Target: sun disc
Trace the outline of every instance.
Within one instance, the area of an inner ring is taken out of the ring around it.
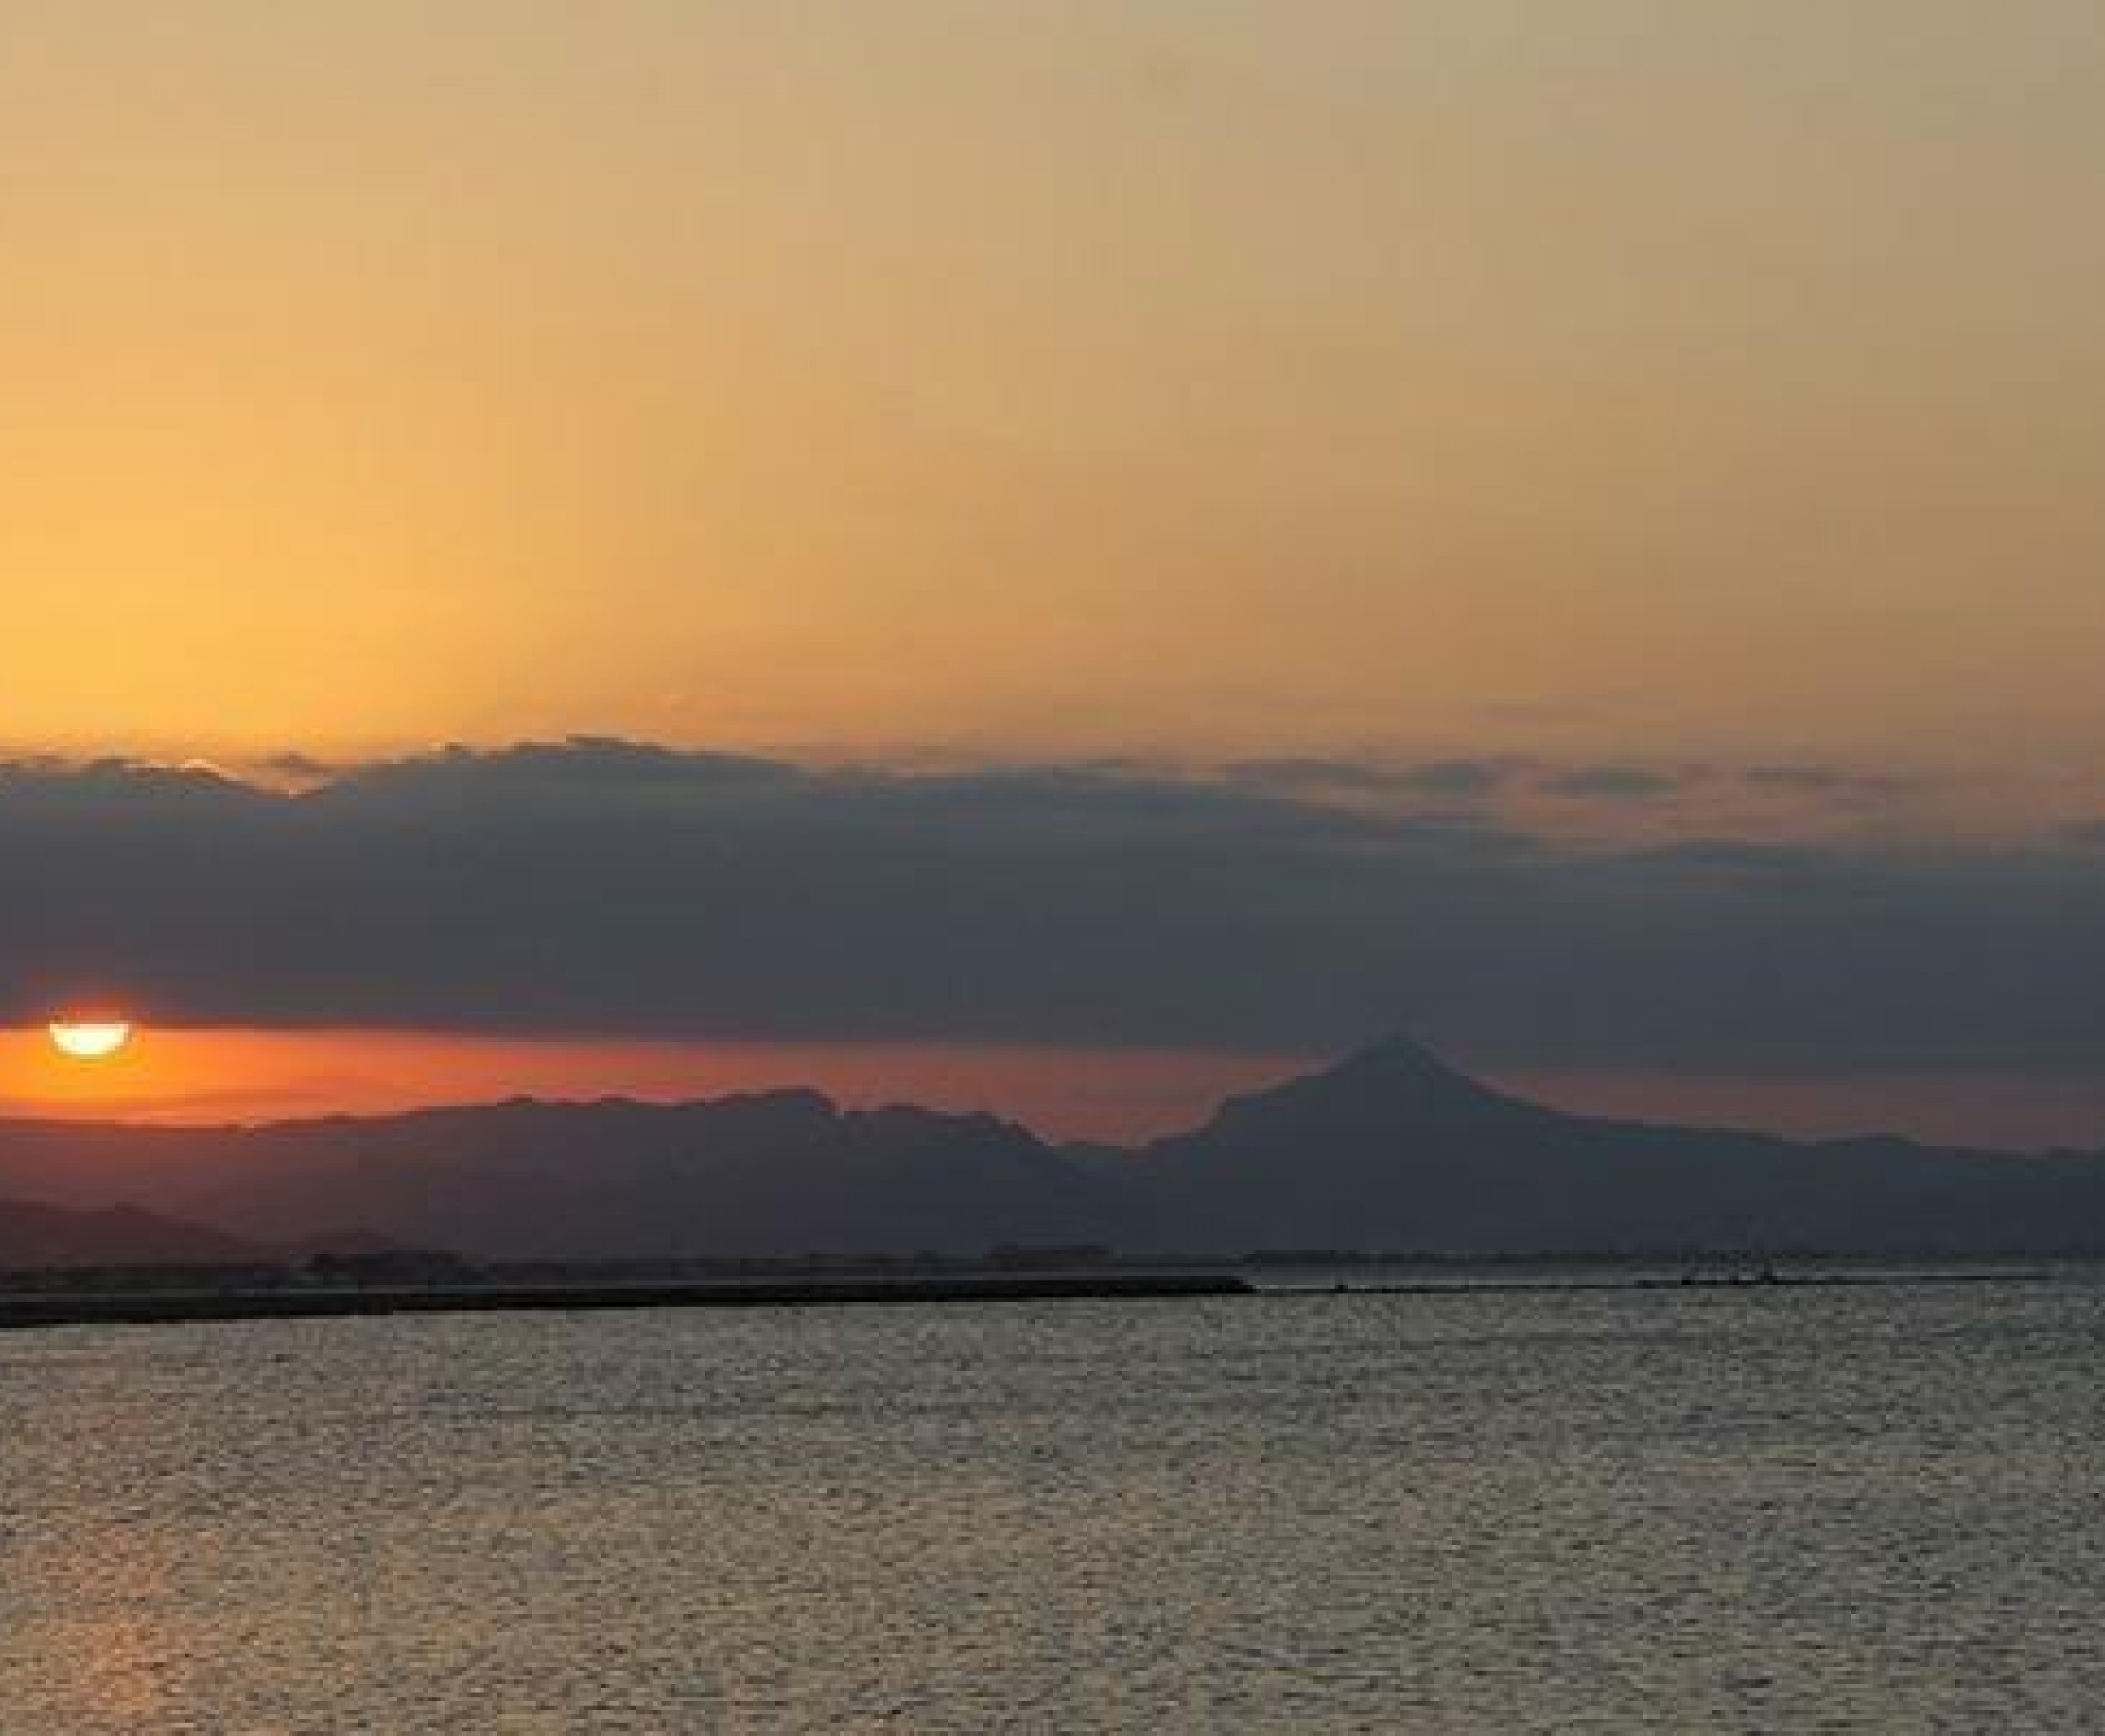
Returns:
[[[48,1027],[50,1041],[64,1055],[79,1060],[97,1060],[108,1058],[124,1047],[132,1033],[130,1023],[118,1021],[52,1021]]]

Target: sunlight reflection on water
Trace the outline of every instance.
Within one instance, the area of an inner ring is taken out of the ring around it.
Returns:
[[[2104,1286],[2073,1284],[1838,1292],[1403,1297],[350,1321],[26,1334],[0,1340],[0,1730],[16,1736],[109,1731],[1220,1731],[2083,1730],[2105,1699],[2105,1648],[2091,1616],[2105,1583]]]

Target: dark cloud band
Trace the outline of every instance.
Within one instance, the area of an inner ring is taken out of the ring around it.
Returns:
[[[1063,765],[923,776],[585,741],[383,762],[286,794],[199,769],[22,763],[0,775],[0,1010],[18,1021],[85,998],[108,998],[166,1020],[825,1039],[915,1038],[1321,1048],[1404,1021],[1482,1053],[1539,1062],[1722,1067],[2057,1064],[2105,1057],[2105,856],[2074,838],[2012,851],[1717,845],[1615,851],[1552,842],[1479,818],[1389,816],[1306,794],[1307,778],[1187,777]]]

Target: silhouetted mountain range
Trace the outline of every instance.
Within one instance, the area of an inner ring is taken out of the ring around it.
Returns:
[[[1105,1244],[1126,1252],[1228,1253],[1285,1246],[1455,1253],[1690,1249],[2051,1250],[2105,1246],[2105,1156],[2024,1157],[1940,1149],[1887,1138],[1801,1144],[1749,1133],[1626,1123],[1566,1114],[1511,1097],[1459,1074],[1420,1047],[1394,1039],[1315,1074],[1228,1101],[1204,1127],[1131,1151],[1052,1147],[1013,1122],[904,1107],[847,1112],[812,1092],[781,1092],[685,1105],[507,1103],[483,1107],[208,1130],[0,1120],[0,1192],[76,1208],[131,1203],[280,1246],[354,1226],[407,1243],[508,1257],[658,1256],[934,1251],[973,1254],[999,1243]]]
[[[1619,1121],[1569,1114],[1511,1097],[1456,1072],[1420,1047],[1392,1039],[1318,1074],[1229,1101],[1203,1129],[1158,1142],[1135,1158],[1140,1187],[1204,1246],[1304,1245],[1479,1252],[1664,1249],[2039,1250],[2105,1245],[2105,1157],[2032,1157],[1935,1149],[1888,1137],[1804,1143],[1745,1132]]]
[[[195,1265],[221,1265],[271,1259],[275,1255],[221,1231],[167,1218],[126,1204],[89,1210],[70,1210],[41,1203],[0,1199],[0,1269]]]

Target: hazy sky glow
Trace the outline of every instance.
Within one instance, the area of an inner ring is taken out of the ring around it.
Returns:
[[[1509,747],[1953,761],[2084,760],[2102,727],[2105,528],[2105,15],[2088,0],[1369,2],[735,5],[20,0],[0,20],[0,567],[7,574],[6,731],[22,742],[175,752],[369,746],[598,730],[714,745],[1225,753]]]
[[[58,1054],[42,1031],[0,1031],[0,1114],[210,1125],[489,1102],[524,1095],[570,1100],[619,1095],[671,1103],[746,1091],[817,1088],[857,1108],[905,1101],[958,1111],[994,1109],[1062,1138],[1126,1138],[1196,1126],[1225,1094],[1272,1083],[1306,1064],[1304,1056],[876,1043],[848,1045],[506,1037],[413,1030],[285,1030],[171,1028],[146,1032],[112,1061],[86,1065]]]
[[[721,1043],[1014,1044],[1182,1055],[1163,1091],[1400,1016],[1513,1064],[1678,1080],[2095,1067],[2105,1016],[2083,984],[2105,909],[2105,13],[2091,0],[1390,0],[721,5],[697,0],[13,0],[0,14],[0,750],[12,1021],[71,995],[124,987],[179,1024],[651,1037],[654,1021]],[[500,755],[418,756],[577,735],[762,756],[777,803],[759,820],[698,761],[642,799],[649,765],[617,753],[608,803],[661,820],[705,867],[729,804],[751,823],[715,909],[627,904],[614,932],[562,915],[597,873],[576,749],[548,793]],[[532,863],[447,995],[344,967],[442,926],[500,838]],[[947,934],[897,885],[831,881],[797,852],[841,833],[962,905]],[[1048,884],[1042,958],[983,864],[1084,852],[1089,877]],[[1594,1004],[1528,1008],[1528,982],[1623,947]],[[1978,1007],[1951,1006],[1925,979],[1925,935],[1970,949]],[[833,962],[761,890],[814,876]],[[896,975],[919,957],[988,991],[981,1020]],[[1124,937],[1190,974],[1112,993]],[[388,897],[300,905],[380,860]],[[1783,958],[1801,973],[1748,990],[1733,972]],[[291,1060],[234,1091],[299,1094]],[[139,770],[202,756],[235,781]],[[682,1000],[651,974],[667,958],[703,986]],[[632,1003],[590,961],[636,960]],[[1726,842],[1782,858],[1673,855]],[[1491,889],[1452,926],[1454,886]]]

